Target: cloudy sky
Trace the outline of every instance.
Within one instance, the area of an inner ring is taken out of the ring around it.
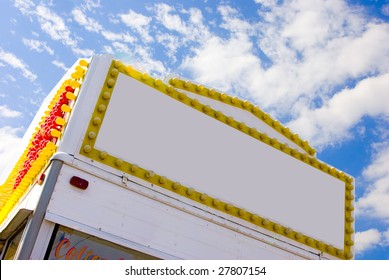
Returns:
[[[317,149],[319,158],[356,177],[356,259],[389,259],[389,0],[190,0],[184,1],[162,0],[126,1],[68,0],[60,1],[0,0],[0,175],[14,155],[23,135],[42,101],[77,58],[103,53],[111,53],[117,58],[157,77],[176,74],[254,102],[305,138]]]

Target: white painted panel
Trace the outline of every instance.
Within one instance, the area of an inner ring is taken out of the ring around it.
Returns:
[[[229,202],[332,245],[342,248],[344,240],[344,183],[308,165],[179,102],[123,74],[119,74],[107,111],[95,144],[95,148],[103,150],[124,160],[154,171],[176,181],[217,198]]]
[[[199,100],[199,102],[205,105],[209,105],[209,106],[217,111],[222,111],[225,115],[233,117],[236,121],[243,122],[248,126],[256,128],[259,132],[267,134],[270,138],[275,138],[281,143],[285,143],[290,147],[298,150],[302,153],[307,153],[301,147],[277,131],[264,122],[260,120],[253,114],[241,108],[236,107],[204,96],[180,89],[175,89],[186,94],[191,98]]]
[[[168,204],[130,190],[131,184],[127,189],[90,175],[77,169],[64,166],[58,179],[58,183],[55,189],[47,211],[46,219],[54,221],[63,221],[66,226],[76,225],[77,230],[88,232],[92,227],[96,236],[109,239],[116,236],[123,242],[117,243],[125,246],[132,243],[138,244],[137,250],[148,249],[147,253],[152,254],[153,250],[176,258],[191,259],[302,259],[302,255],[292,253],[287,251],[286,245],[282,246],[274,239],[253,231],[250,235],[241,233],[193,214],[197,209],[193,208],[193,213]],[[72,176],[78,176],[88,180],[90,184],[86,190],[80,190],[71,186],[68,182]],[[154,192],[153,196],[157,198],[158,194]],[[264,241],[259,240],[261,235]],[[316,256],[311,254],[310,259]],[[293,251],[299,251],[295,247]]]

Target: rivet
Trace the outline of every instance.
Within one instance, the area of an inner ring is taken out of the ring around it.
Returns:
[[[83,151],[86,153],[88,153],[92,151],[92,147],[90,145],[86,145],[83,147]]]
[[[349,211],[353,211],[354,210],[354,206],[352,205],[350,205],[346,207],[346,210]]]
[[[218,207],[221,203],[221,201],[217,199],[214,199],[212,202],[212,204],[216,207]]]
[[[102,104],[101,103],[98,107],[98,111],[100,112],[104,112],[106,109],[106,105]]]
[[[116,68],[118,68],[122,66],[122,63],[120,61],[116,60],[115,59],[114,66]]]
[[[201,85],[197,85],[196,87],[196,91],[199,92],[203,91],[204,89],[205,88]]]
[[[210,89],[208,92],[208,95],[212,97],[213,96],[215,95],[216,91],[214,89]]]
[[[101,118],[99,117],[95,117],[93,120],[93,125],[97,126],[97,125],[101,124]]]
[[[112,77],[116,77],[117,76],[119,72],[118,69],[112,69],[110,73]]]
[[[243,105],[243,107],[247,109],[251,104],[248,100],[245,100],[242,105]]]
[[[251,135],[255,135],[258,131],[257,132],[256,128],[250,128],[249,131],[250,136]]]
[[[139,170],[139,166],[135,164],[134,164],[130,167],[130,171],[133,173],[135,173]]]
[[[346,200],[350,200],[348,201],[354,200],[354,195],[350,194],[346,196]]]
[[[103,151],[99,153],[99,158],[103,160],[107,158],[108,156],[109,155],[105,152]]]
[[[296,233],[295,235],[295,239],[300,240],[304,237],[303,236],[301,233]]]
[[[262,120],[267,121],[265,120],[269,119],[269,115],[267,113],[263,113],[262,118],[261,116]]]
[[[342,258],[343,256],[344,258],[344,251],[342,250],[338,250],[340,249],[336,250],[336,255]]]
[[[261,133],[263,134],[260,134],[260,139],[263,141],[269,138],[268,137],[265,133]]]
[[[347,217],[346,220],[346,222],[350,223],[354,222],[354,218],[352,217]]]
[[[221,93],[219,97],[219,98],[221,101],[225,101],[226,100],[228,96],[224,93]]]
[[[278,224],[274,224],[273,227],[273,228],[276,232],[280,232],[282,230],[282,226]]]
[[[330,245],[326,247],[326,249],[328,253],[333,254],[335,253],[335,248],[332,246]]]
[[[348,240],[344,243],[348,246],[353,246],[354,245],[354,241],[352,240]]]
[[[354,188],[354,186],[350,184],[346,184],[346,188],[348,191],[352,191]]]
[[[347,234],[353,234],[354,233],[354,229],[350,227],[351,228],[347,228],[346,231]]]
[[[203,112],[207,113],[207,112],[211,111],[211,107],[209,105],[205,105],[203,108]]]
[[[161,184],[165,184],[167,182],[167,178],[165,176],[161,176],[159,179],[159,183]]]
[[[189,188],[186,190],[186,194],[189,196],[193,195],[195,191],[193,188]]]
[[[275,129],[277,127],[280,126],[280,124],[277,120],[273,120],[271,124]]]
[[[152,170],[150,170],[145,173],[145,177],[149,179],[153,177],[155,174]]]
[[[184,86],[186,88],[190,88],[192,85],[193,84],[189,81],[185,81]]]
[[[231,102],[234,104],[236,104],[240,101],[238,97],[234,96],[231,98]]]
[[[323,242],[319,241],[318,241],[316,245],[319,250],[324,250],[325,248],[325,244]]]
[[[170,78],[170,82],[172,85],[176,85],[178,81],[178,79],[176,78],[172,78],[171,80]]]
[[[168,86],[166,90],[168,94],[169,93],[173,93],[174,92],[174,88],[172,86]]]
[[[252,111],[255,115],[257,113],[260,112],[260,110],[258,106],[253,106]]]
[[[351,183],[350,184],[353,182],[353,178],[348,176],[346,179],[347,183]]]
[[[144,73],[141,75],[141,79],[144,81],[148,79],[149,77],[150,76],[146,73]]]
[[[284,234],[286,235],[290,235],[288,234],[292,233],[292,229],[290,228],[284,228]]]
[[[190,103],[192,104],[190,105],[194,107],[199,103],[197,99],[192,99]]]
[[[231,211],[233,207],[231,204],[226,204],[225,207],[226,212],[227,211]]]
[[[229,124],[232,124],[234,122],[234,118],[232,117],[227,117],[226,121],[228,125]]]
[[[222,117],[223,115],[223,113],[219,111],[216,111],[215,113],[215,117],[218,119]]]
[[[123,165],[124,162],[122,161],[124,160],[118,159],[115,160],[115,165],[119,167]]]
[[[208,199],[208,195],[204,193],[200,195],[200,200],[203,201],[207,200]]]
[[[295,141],[299,139],[299,138],[298,134],[294,133],[293,135],[292,133],[291,139]]]
[[[241,122],[239,124],[238,122],[238,127],[241,131],[242,130],[246,127],[245,123]]]
[[[162,81],[160,79],[156,79],[154,82],[154,86],[157,87],[161,86],[162,85]]]
[[[107,100],[111,97],[111,93],[107,91],[106,91],[102,94],[102,98],[105,100]]]
[[[275,145],[277,142],[278,141],[274,138],[271,138],[269,143],[272,145]]]
[[[126,66],[125,69],[128,74],[131,75],[131,71],[132,73],[134,69],[130,66]]]
[[[281,129],[282,133],[286,134],[290,133],[290,129],[288,127],[284,127]]]
[[[351,252],[347,252],[345,255],[345,258],[349,260],[353,258],[353,254]]]
[[[96,133],[94,131],[90,131],[88,134],[88,138],[91,139],[91,140],[96,138]]]
[[[239,209],[238,213],[240,217],[241,216],[245,216],[247,212],[245,209]]]
[[[187,96],[183,93],[179,93],[179,96],[178,96],[180,100],[182,100]]]
[[[113,87],[115,84],[115,80],[113,79],[108,79],[107,84],[108,87]]]
[[[172,186],[172,189],[176,191],[177,191],[181,188],[181,184],[177,182],[174,182]]]
[[[263,221],[262,219],[262,225],[265,226],[265,227],[270,225],[270,221],[268,219],[264,219]]]
[[[314,240],[311,238],[307,238],[306,241],[307,244],[311,246],[314,244]]]
[[[251,215],[250,219],[252,220],[250,221],[257,222],[258,222],[259,218],[259,216],[255,214],[254,214],[252,215]]]

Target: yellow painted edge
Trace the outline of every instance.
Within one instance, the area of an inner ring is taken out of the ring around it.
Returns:
[[[57,148],[56,144],[49,142],[46,145],[39,153],[38,158],[33,163],[16,188],[14,188],[14,184],[19,172],[23,167],[24,162],[28,159],[27,156],[29,149],[33,147],[33,141],[36,135],[41,129],[47,118],[55,105],[59,100],[60,96],[64,91],[66,86],[70,86],[75,89],[75,93],[68,98],[73,100],[75,99],[80,87],[86,71],[87,70],[83,68],[88,66],[88,62],[80,59],[79,64],[71,75],[71,77],[63,82],[50,102],[44,116],[42,116],[41,120],[38,124],[27,146],[15,165],[13,169],[5,181],[3,185],[0,186],[0,224],[4,221],[13,209],[35,182],[38,176],[46,167],[50,159],[55,152]],[[54,133],[59,140],[66,125],[66,121],[70,114],[69,108],[65,107],[62,110],[67,113],[67,117],[60,120],[62,128],[61,131],[57,130]]]
[[[347,200],[353,192],[352,178],[330,166],[324,163],[320,162],[315,158],[291,148],[284,144],[279,143],[276,139],[272,139],[252,128],[247,127],[246,125],[226,116],[221,111],[216,111],[207,105],[204,105],[194,99],[190,98],[185,94],[176,90],[171,86],[164,84],[161,80],[152,78],[146,73],[142,73],[134,69],[130,66],[126,66],[119,61],[113,61],[107,75],[102,89],[87,129],[80,151],[81,154],[95,161],[102,163],[118,170],[132,175],[158,186],[171,191],[200,203],[228,214],[247,221],[253,224],[291,239],[300,243],[342,259],[352,259],[353,209],[352,204],[353,200]],[[275,222],[230,204],[209,196],[196,190],[182,185],[178,182],[175,182],[164,176],[143,168],[133,163],[127,162],[111,155],[106,151],[95,149],[94,145],[116,83],[119,73],[129,76],[193,108],[228,125],[252,137],[308,164],[345,182],[346,194],[345,199],[346,203],[345,216],[345,237],[344,248],[335,248],[332,246],[293,230]]]
[[[185,90],[223,103],[237,108],[242,109],[254,115],[258,119],[277,131],[306,151],[309,155],[314,156],[316,153],[315,149],[309,145],[308,141],[301,139],[298,134],[291,132],[290,129],[284,126],[278,121],[272,118],[271,116],[264,112],[257,106],[253,104],[247,100],[242,100],[235,96],[231,96],[225,93],[219,92],[213,89],[208,88],[200,84],[193,84],[192,82],[177,78],[171,78],[169,81],[170,84],[179,89]]]

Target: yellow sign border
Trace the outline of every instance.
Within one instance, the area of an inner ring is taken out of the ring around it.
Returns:
[[[225,115],[221,112],[215,110],[209,106],[201,104],[198,100],[188,97],[185,93],[177,91],[173,86],[167,85],[160,80],[152,78],[146,73],[142,73],[117,61],[113,61],[108,72],[90,121],[79,153],[94,160],[112,167],[122,172],[130,174],[158,186],[188,198],[197,202],[241,219],[260,227],[341,259],[352,259],[353,233],[354,233],[353,224],[354,220],[353,215],[354,188],[353,184],[353,178],[313,157],[314,150],[304,142],[303,146],[311,154],[306,154],[281,143],[276,138],[270,138],[265,134],[257,131],[256,129]],[[145,169],[133,163],[127,162],[109,154],[109,152],[96,149],[94,145],[108,106],[119,73],[129,76],[206,115],[213,118],[274,148],[340,180],[345,183],[345,239],[343,248],[336,248],[287,227],[231,204],[221,201],[206,194],[185,186],[153,171]],[[254,114],[262,112],[259,108],[250,104],[245,106],[251,109]],[[219,93],[219,98],[232,101],[234,97]],[[282,126],[274,125],[274,120],[267,116],[264,120],[269,119],[276,130],[282,130]],[[197,86],[185,86],[185,80],[178,81],[183,87],[196,90]],[[211,90],[202,86],[201,91],[210,92]]]

